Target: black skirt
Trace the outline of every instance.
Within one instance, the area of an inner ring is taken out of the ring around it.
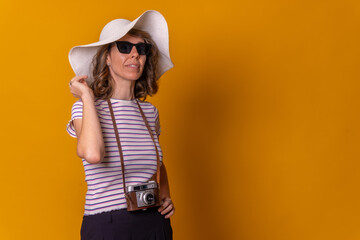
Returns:
[[[81,240],[172,240],[172,230],[170,222],[170,219],[166,219],[158,212],[158,208],[149,208],[148,210],[142,211],[129,212],[125,209],[118,210],[96,214],[94,215],[84,216],[81,228]]]

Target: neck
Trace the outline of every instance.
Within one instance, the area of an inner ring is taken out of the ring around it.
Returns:
[[[118,80],[114,81],[114,90],[112,95],[111,98],[113,98],[121,100],[131,100],[135,98],[134,93],[135,81],[123,80]]]

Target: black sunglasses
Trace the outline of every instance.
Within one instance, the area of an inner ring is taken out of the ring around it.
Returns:
[[[148,43],[140,43],[134,44],[130,42],[126,41],[115,41],[116,45],[120,53],[127,54],[129,54],[134,46],[135,46],[139,55],[148,55],[150,54],[150,50],[152,45]]]

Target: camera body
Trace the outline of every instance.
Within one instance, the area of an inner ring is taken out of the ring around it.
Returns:
[[[129,199],[128,204],[128,208],[127,206],[128,211],[134,211],[151,207],[160,206],[159,191],[158,186],[156,182],[151,180],[152,181],[150,181],[146,183],[129,186],[127,186],[127,191]]]

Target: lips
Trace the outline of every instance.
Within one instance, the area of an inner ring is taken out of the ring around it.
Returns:
[[[124,66],[127,66],[125,67],[135,68],[139,68],[140,65],[138,64],[128,64]]]

